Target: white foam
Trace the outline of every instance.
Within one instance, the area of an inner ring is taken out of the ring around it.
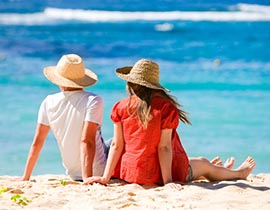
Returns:
[[[13,25],[42,25],[46,23],[51,23],[56,21],[53,19],[48,18],[44,13],[45,12],[39,12],[41,13],[36,13],[22,14],[14,13],[0,14],[0,24]]]
[[[88,10],[76,9],[45,8],[44,12],[24,14],[14,13],[0,14],[0,24],[23,24],[27,25],[44,24],[53,24],[61,22],[70,21],[100,22],[115,22],[138,21],[186,21],[270,21],[270,6],[242,4],[237,5],[238,11],[169,11],[153,12],[149,11],[144,12],[138,11],[133,12],[115,11]],[[161,26],[157,26],[157,30],[164,30]],[[170,28],[165,30],[170,30]]]
[[[133,12],[111,11],[83,10],[75,9],[68,9],[46,8],[45,13],[48,17],[53,18],[68,20],[77,20],[93,22],[98,22],[133,21],[141,20],[144,21],[166,21],[179,20],[202,21],[270,21],[270,13],[254,12],[251,13],[247,11],[230,11],[226,12],[208,11],[175,11],[153,12]]]
[[[270,6],[259,5],[255,4],[245,4],[239,3],[241,4],[237,4],[237,8],[241,11],[249,12],[264,13],[270,13]]]
[[[169,31],[173,30],[173,26],[174,28],[173,24],[167,23],[163,23],[165,24],[159,24],[155,25],[155,29],[158,31]]]

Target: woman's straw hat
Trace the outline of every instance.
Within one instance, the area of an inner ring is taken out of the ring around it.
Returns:
[[[98,80],[97,75],[90,70],[85,68],[84,65],[83,61],[81,57],[75,54],[69,54],[67,55],[63,55],[59,61],[58,60],[57,66],[51,66],[44,69],[44,74],[47,78],[49,80],[53,83],[59,86],[81,88],[87,87],[95,84]]]
[[[129,82],[147,87],[153,89],[168,91],[166,88],[162,87],[159,83],[159,68],[158,64],[150,60],[146,59],[141,59],[135,63],[133,67],[132,66],[128,66],[121,68],[116,69],[116,73],[118,77]]]

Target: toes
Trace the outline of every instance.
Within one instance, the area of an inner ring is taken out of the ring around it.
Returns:
[[[255,161],[252,157],[248,157],[247,160],[251,167],[255,167],[256,163]]]
[[[227,159],[224,165],[224,167],[231,169],[233,168],[234,162],[235,161],[233,157],[231,157]]]
[[[210,161],[213,165],[214,164],[221,162],[221,160],[219,156],[216,157]]]

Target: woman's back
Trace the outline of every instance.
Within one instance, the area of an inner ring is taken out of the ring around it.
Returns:
[[[181,154],[181,162],[188,162],[187,157],[177,135],[176,130],[179,122],[177,109],[169,100],[159,96],[153,97],[151,101],[151,113],[152,117],[148,124],[147,128],[145,128],[140,124],[136,115],[132,114],[136,108],[138,98],[135,96],[131,96],[130,98],[124,99],[115,105],[112,111],[111,117],[114,122],[121,122],[123,129],[123,131],[125,146],[122,156],[114,173],[114,177],[123,179],[128,182],[143,184],[161,183],[162,179],[160,169],[157,149],[160,139],[162,129],[173,129],[173,150],[175,154]],[[185,163],[182,167],[186,168]],[[186,175],[184,169],[184,178]],[[176,155],[175,158],[180,159]]]

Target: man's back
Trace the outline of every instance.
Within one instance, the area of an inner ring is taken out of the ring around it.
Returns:
[[[81,135],[84,121],[89,121],[99,125],[96,135],[96,151],[93,166],[93,175],[102,175],[105,167],[106,160],[101,133],[100,127],[102,123],[103,101],[101,97],[89,92],[86,92],[82,90],[77,90],[75,91],[63,91],[46,97],[46,99],[42,102],[39,113],[38,122],[50,126],[58,143],[62,158],[63,164],[66,169],[68,174],[74,179],[81,179],[80,145]]]

